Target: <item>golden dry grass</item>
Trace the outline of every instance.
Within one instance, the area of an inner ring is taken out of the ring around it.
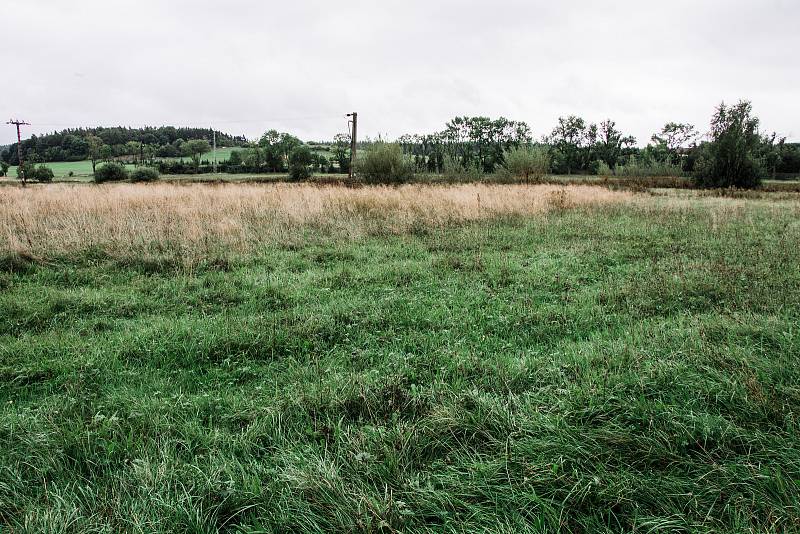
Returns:
[[[99,186],[55,184],[44,187],[0,187],[0,255],[18,255],[45,259],[93,249],[121,258],[169,257],[190,264],[220,255],[253,253],[271,244],[300,245],[311,236],[354,239],[367,235],[386,235],[431,229],[506,216],[540,216],[550,212],[577,209],[591,210],[623,204],[657,218],[683,211],[702,210],[711,220],[712,226],[744,216],[748,205],[760,204],[759,210],[800,209],[798,202],[702,197],[658,197],[588,185],[492,185],[488,184],[379,186],[358,188],[304,184],[110,184]]]
[[[305,229],[350,238],[379,233],[402,233],[417,227],[438,227],[506,215],[535,215],[558,209],[599,206],[630,201],[635,195],[592,186],[514,185],[484,185],[375,187],[351,188],[302,184],[238,185],[113,184],[100,186],[80,186],[61,184],[45,187],[0,189],[0,253],[15,253],[38,257],[48,257],[96,247],[114,255],[169,253],[191,260],[219,250],[246,253],[266,244],[297,241]]]

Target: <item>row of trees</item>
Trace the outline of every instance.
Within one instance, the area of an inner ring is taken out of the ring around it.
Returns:
[[[561,117],[552,132],[538,141],[533,141],[527,124],[502,118],[494,120],[484,117],[460,117],[450,121],[442,132],[429,135],[404,135],[397,141],[419,172],[446,172],[450,167],[465,172],[491,173],[503,168],[505,155],[514,148],[538,146],[546,149],[551,173],[559,174],[607,174],[652,175],[664,174],[697,176],[698,180],[713,186],[724,178],[713,179],[708,177],[725,175],[749,177],[734,180],[736,185],[746,187],[762,177],[800,173],[800,144],[787,143],[773,134],[760,133],[758,119],[752,115],[752,105],[745,101],[732,106],[723,103],[716,109],[708,135],[703,139],[695,126],[687,123],[669,122],[652,135],[646,148],[638,148],[634,137],[623,133],[611,118],[596,124],[574,115]]]
[[[69,129],[41,136],[34,136],[21,142],[23,160],[37,162],[82,161],[90,158],[90,154],[98,144],[105,147],[103,157],[107,159],[130,156],[152,161],[156,157],[177,157],[187,155],[183,147],[184,143],[196,140],[210,140],[214,134],[214,130],[198,128],[179,128],[168,126],[164,127],[126,128],[119,127],[105,128]],[[234,136],[221,132],[216,132],[217,141],[220,146],[243,146],[248,141],[242,136]],[[13,165],[18,165],[17,143],[0,150],[0,160]]]
[[[106,162],[128,155],[137,165],[155,165],[158,152],[153,146],[131,141],[125,144],[122,149],[115,150],[112,146],[104,143],[101,137],[90,135],[86,137],[87,149],[86,159],[91,161],[93,174],[95,173],[98,161]],[[187,141],[178,138],[170,147],[176,149],[169,154],[176,156],[185,156],[190,158],[196,167],[199,166],[201,156],[210,151],[212,147],[206,139],[194,139]]]
[[[465,169],[476,169],[481,172],[491,173],[502,163],[504,151],[531,142],[532,138],[530,128],[525,122],[508,120],[502,117],[494,120],[486,117],[457,117],[447,123],[443,131],[427,135],[403,135],[398,141],[404,152],[412,157],[418,170],[424,170],[430,172],[443,172],[448,165],[455,165]]]
[[[249,143],[237,150],[232,151],[228,160],[219,163],[217,171],[231,173],[280,173],[289,172],[296,180],[307,176],[312,170],[322,172],[334,172],[340,169],[334,168],[331,159],[312,150],[310,146],[291,134],[269,129],[256,143]],[[178,174],[206,172],[209,165],[200,166],[200,156],[210,148],[197,145],[197,150],[192,151],[192,164],[188,165],[182,161],[158,161],[158,169],[165,174]],[[331,145],[326,145],[315,149],[331,152]],[[198,142],[190,142],[195,146]],[[349,158],[349,148],[346,156]]]
[[[533,144],[548,145],[551,155],[553,172],[561,174],[584,173],[596,173],[601,161],[612,169],[640,151],[635,147],[636,139],[632,136],[624,135],[610,119],[597,124],[589,124],[581,117],[572,115],[560,118],[556,127],[538,143],[534,143],[530,128],[525,122],[509,120],[505,118],[493,119],[485,117],[458,117],[447,123],[443,131],[428,135],[403,135],[398,141],[405,153],[411,156],[420,171],[443,172],[450,165],[486,173],[494,172],[503,165],[505,153],[511,149]],[[664,128],[669,134],[671,125]]]
[[[652,135],[646,148],[638,148],[634,137],[623,133],[611,118],[596,124],[574,115],[561,117],[549,135],[535,142],[527,123],[503,118],[457,117],[447,123],[442,131],[428,135],[404,135],[396,144],[414,172],[443,173],[474,176],[507,171],[509,153],[518,159],[512,165],[517,167],[533,154],[537,169],[545,159],[549,172],[557,174],[617,174],[629,176],[667,175],[693,175],[701,185],[715,186],[730,185],[749,187],[768,175],[800,173],[800,144],[788,144],[774,134],[764,135],[748,101],[731,106],[723,104],[716,109],[708,135],[703,140],[694,125],[672,121]],[[211,130],[164,128],[153,129],[120,129],[71,130],[25,141],[38,147],[44,140],[74,149],[92,162],[93,173],[98,162],[118,160],[141,165],[158,166],[162,173],[207,172],[201,165],[201,157],[212,149],[207,139]],[[292,134],[269,129],[255,143],[218,133],[218,138],[242,148],[232,152],[230,159],[219,166],[221,172],[290,172],[297,178],[312,170],[322,172],[348,172],[350,162],[350,137],[338,134],[332,142],[316,144],[313,149]],[[0,174],[4,174],[15,159],[16,151],[13,144],[0,154]],[[202,136],[196,139],[176,138],[164,145],[148,144],[141,139],[166,141],[179,134]],[[176,156],[189,156],[192,164],[166,159]],[[137,137],[122,144],[108,144],[123,139],[125,135]],[[37,163],[36,152],[29,152],[27,162]]]

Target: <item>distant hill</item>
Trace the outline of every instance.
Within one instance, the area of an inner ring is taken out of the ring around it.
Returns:
[[[186,141],[200,139],[211,141],[214,131],[210,129],[166,126],[156,127],[134,128],[121,127],[105,127],[68,129],[39,136],[32,136],[21,143],[24,159],[42,162],[82,161],[89,157],[89,144],[86,139],[90,136],[97,136],[114,156],[118,156],[137,153],[145,148],[160,157],[175,157],[181,155],[181,145]],[[217,131],[216,136],[218,146],[236,147],[247,143],[245,136],[236,136]],[[14,165],[18,164],[16,143],[0,147],[0,158]]]

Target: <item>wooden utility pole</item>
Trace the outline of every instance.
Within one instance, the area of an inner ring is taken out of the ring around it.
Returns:
[[[25,170],[23,165],[23,161],[21,147],[21,138],[20,127],[24,125],[29,125],[31,124],[24,121],[11,119],[6,123],[16,126],[18,138],[18,143],[17,147],[18,151],[18,167],[22,181],[24,187],[26,185],[26,181]]]
[[[351,153],[349,173],[349,177],[352,178],[354,174],[354,167],[356,159],[357,135],[357,118],[358,116],[357,112],[354,112],[346,115],[349,117],[352,117],[351,148]]]

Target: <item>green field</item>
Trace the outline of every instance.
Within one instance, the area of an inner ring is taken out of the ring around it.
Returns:
[[[362,200],[340,208],[346,214],[294,222],[246,212],[251,231],[241,246],[192,240],[192,247],[206,247],[197,261],[186,262],[192,249],[175,236],[139,240],[129,249],[103,240],[63,253],[28,255],[2,250],[0,271],[0,530],[12,532],[783,532],[800,530],[800,203],[793,201],[633,196],[627,203],[596,207],[571,205],[568,189],[551,194],[548,211],[530,215],[491,215],[472,221],[412,210],[403,230],[395,230],[385,212],[405,208]],[[199,195],[225,195],[242,186],[193,186]],[[52,232],[83,239],[55,213]],[[106,198],[120,199],[148,186],[125,186]]]
[[[70,178],[69,173],[72,172],[74,178],[84,178],[92,176],[92,168],[91,161],[87,160],[73,162],[54,162],[44,163],[47,167],[51,168],[56,178]],[[226,161],[230,157],[230,153],[237,148],[217,148],[217,158],[218,162]],[[16,178],[16,165],[9,168],[8,176],[12,178]],[[212,156],[212,151],[203,155],[203,159],[211,160]],[[166,159],[182,159],[187,161],[191,158],[163,158]],[[128,167],[133,169],[133,166]]]
[[[87,160],[82,161],[72,162],[52,162],[44,164],[52,170],[56,178],[68,178],[71,171],[75,177],[87,177],[92,175],[92,168],[91,161]],[[8,172],[8,178],[17,178],[17,166],[11,166]]]

